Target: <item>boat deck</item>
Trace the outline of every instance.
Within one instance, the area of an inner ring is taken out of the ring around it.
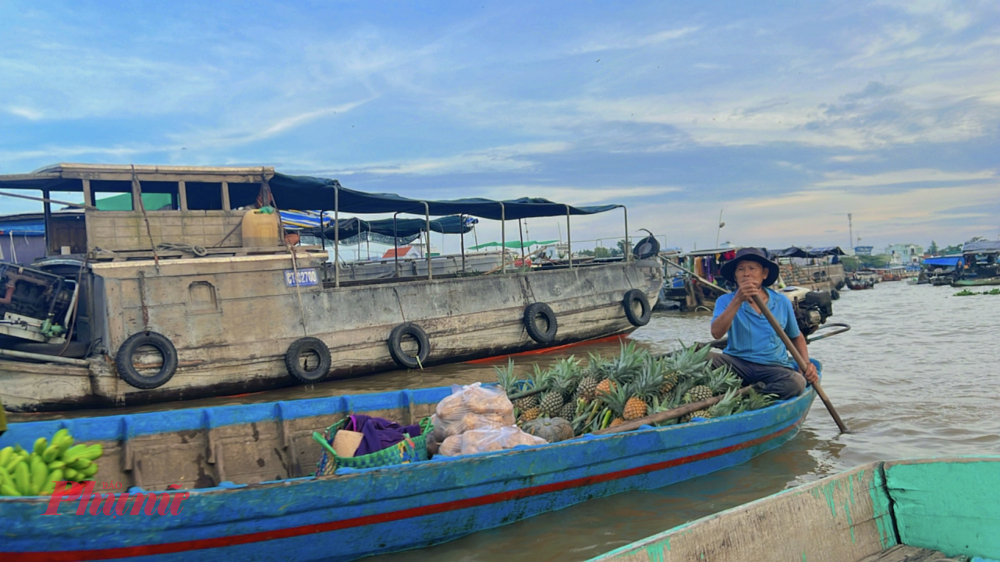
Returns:
[[[965,562],[970,559],[966,556],[962,555],[954,557],[949,557],[940,551],[903,545],[898,545],[877,554],[865,558],[858,562]]]

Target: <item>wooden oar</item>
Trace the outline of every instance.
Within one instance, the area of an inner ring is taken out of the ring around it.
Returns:
[[[710,398],[647,416],[634,420],[593,432],[593,435],[603,435],[633,430],[639,428],[644,425],[651,425],[683,416],[690,413],[709,407],[721,401],[726,395],[719,395]],[[737,394],[742,396],[751,390],[752,386],[741,387]]]
[[[781,339],[799,366],[804,369],[808,363],[806,362],[784,330],[759,296],[755,295],[752,298],[754,302],[768,321],[774,330]],[[821,399],[842,433],[851,433],[843,422],[818,381],[813,383],[814,388]]]

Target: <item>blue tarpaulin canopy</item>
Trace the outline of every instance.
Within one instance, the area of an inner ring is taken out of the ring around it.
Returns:
[[[341,244],[349,245],[366,240],[383,244],[408,244],[417,239],[421,232],[427,231],[427,223],[426,219],[403,218],[368,221],[354,217],[339,219],[339,240]],[[304,211],[281,211],[281,218],[287,230],[295,230],[305,235],[324,236],[330,241],[338,239],[332,213],[324,213],[322,230],[320,226],[320,213]],[[476,218],[451,215],[430,220],[430,231],[447,234],[458,234],[470,232],[475,224],[479,222]]]
[[[929,267],[955,267],[964,263],[962,256],[944,256],[942,257],[935,257],[927,258],[922,261],[922,264]]]
[[[806,249],[793,246],[785,249],[768,251],[772,258],[816,258],[828,256],[841,256],[846,254],[838,247],[825,247]]]
[[[304,176],[294,176],[277,173],[268,182],[278,208],[324,210],[333,210],[335,206],[335,187],[338,190],[339,211],[360,214],[391,213],[429,214],[433,216],[457,215],[462,214],[495,220],[574,215],[588,215],[609,211],[621,206],[615,205],[577,207],[554,202],[541,198],[521,198],[513,200],[496,201],[482,198],[467,198],[451,200],[429,200],[425,202],[393,194],[379,193],[366,193],[342,187],[337,180]],[[249,205],[254,201],[239,201],[233,196],[232,206]]]

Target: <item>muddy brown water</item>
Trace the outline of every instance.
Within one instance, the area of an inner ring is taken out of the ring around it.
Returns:
[[[823,363],[824,388],[853,433],[840,435],[819,399],[815,402],[799,434],[790,442],[743,465],[656,490],[626,493],[591,501],[428,548],[366,559],[382,561],[424,560],[467,561],[515,559],[566,561],[586,559],[671,527],[874,460],[914,457],[984,454],[1000,454],[1000,416],[998,410],[997,370],[1000,363],[1000,296],[953,297],[957,289],[895,282],[878,284],[874,290],[852,292],[846,289],[835,303],[833,321],[850,323],[852,331],[810,345],[810,355]],[[393,372],[367,377],[242,396],[126,409],[135,412],[210,405],[267,401],[434,386],[494,379],[494,365],[506,364],[506,360],[438,366],[421,372]],[[657,313],[648,325],[633,333],[630,339],[657,352],[668,352],[681,344],[708,340],[710,314],[667,313]],[[618,353],[618,342],[606,342],[574,347],[542,356],[517,356],[518,368],[528,369],[537,361],[544,366],[563,356],[586,357],[588,352]],[[76,412],[75,416],[109,412]]]

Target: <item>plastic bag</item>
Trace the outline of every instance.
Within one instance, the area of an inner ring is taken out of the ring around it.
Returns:
[[[545,439],[527,434],[514,425],[496,428],[486,429],[474,429],[459,435],[447,438],[439,450],[439,454],[446,456],[452,456],[504,450],[513,448],[520,445],[536,445],[548,443]]]
[[[480,382],[460,387],[456,385],[452,387],[452,394],[437,404],[436,413],[432,418],[436,439],[442,443],[449,437],[460,435],[471,430],[483,428],[492,429],[514,425],[513,406],[502,389],[491,387],[483,387]]]

